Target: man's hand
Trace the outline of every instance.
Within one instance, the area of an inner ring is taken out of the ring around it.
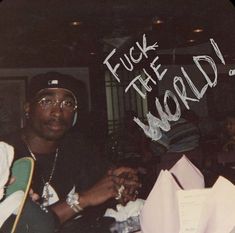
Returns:
[[[131,168],[123,167],[119,167],[121,168],[113,169],[109,170],[106,176],[104,177],[98,182],[90,189],[85,192],[80,194],[80,205],[84,208],[88,206],[95,206],[103,203],[108,200],[112,198],[118,198],[120,203],[125,204],[131,200],[135,200],[137,195],[137,189],[141,186],[138,179],[137,171]]]
[[[40,196],[36,193],[34,193],[33,189],[30,189],[29,194],[29,195],[33,202],[39,203],[38,202],[40,198]]]
[[[141,186],[140,182],[139,184],[138,174],[137,176],[138,171],[134,169],[126,167],[121,167],[111,171],[115,176],[116,182],[118,182],[119,186],[118,198],[117,196],[116,199],[123,205],[125,205],[128,201],[132,201],[136,200],[138,194],[138,190]]]
[[[83,209],[90,206],[96,206],[103,203],[112,198],[121,197],[117,200],[122,204],[126,204],[130,200],[135,200],[136,196],[136,191],[140,186],[139,179],[138,181],[137,171],[133,169],[125,167],[121,167],[116,169],[110,169],[105,176],[92,187],[88,190],[84,192],[79,193],[79,204]],[[67,220],[76,214],[72,208],[68,205],[66,201],[61,201],[51,206],[51,208],[56,214],[60,220],[61,224]],[[32,199],[35,194],[31,191]]]

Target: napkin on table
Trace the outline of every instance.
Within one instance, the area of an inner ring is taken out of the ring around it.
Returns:
[[[179,217],[176,191],[181,189],[174,179],[170,172],[166,170],[164,171],[162,170],[159,175],[157,180],[146,201],[140,215],[140,221],[141,229],[142,233],[155,233],[159,232],[164,233],[174,233],[179,232]]]
[[[231,182],[224,178],[221,175],[211,189],[210,195],[206,201],[202,211],[201,218],[199,224],[199,228],[198,233],[230,233],[234,229],[235,225],[235,186]]]
[[[169,171],[174,174],[181,185],[185,190],[192,189],[197,189],[204,188],[205,186],[204,177],[198,168],[195,166],[193,164],[184,154]]]
[[[179,212],[178,204],[177,191],[182,189],[199,189],[204,188],[204,178],[200,171],[199,171],[184,154],[179,161],[168,171],[161,171],[154,186],[147,199],[141,212],[140,219],[141,228],[143,233],[154,233],[158,232],[165,233],[179,233],[180,229]]]
[[[114,217],[117,222],[121,222],[125,221],[129,218],[132,217],[139,216],[141,210],[144,204],[144,200],[140,199],[135,200],[137,201],[129,201],[126,206],[119,204],[116,207],[117,211],[113,209],[107,209],[104,216],[109,217]]]
[[[14,155],[14,151],[13,147],[4,142],[0,142],[0,200],[1,200],[4,194],[4,187],[9,178],[10,171],[10,167],[12,163]]]

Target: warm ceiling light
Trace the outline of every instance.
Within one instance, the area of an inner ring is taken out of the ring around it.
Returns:
[[[188,42],[192,43],[196,41],[194,39],[190,39],[189,38]]]
[[[157,19],[158,20],[155,20],[154,19],[153,24],[163,24],[165,22],[163,20]]]
[[[72,26],[80,26],[82,24],[81,21],[74,21],[70,23]]]
[[[193,30],[193,32],[198,33],[202,32],[204,30],[201,28],[197,28]]]

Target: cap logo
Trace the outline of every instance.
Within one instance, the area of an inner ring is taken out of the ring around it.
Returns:
[[[48,83],[48,85],[58,85],[58,80],[49,80]]]

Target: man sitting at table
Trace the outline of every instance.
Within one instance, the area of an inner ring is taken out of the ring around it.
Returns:
[[[31,156],[35,161],[35,168],[30,195],[32,199],[27,202],[22,215],[17,232],[26,233],[26,232],[35,233],[49,233],[54,232],[59,229],[59,232],[91,232],[92,226],[96,225],[89,219],[82,222],[84,217],[74,220],[75,215],[84,215],[91,208],[102,204],[112,199],[117,199],[123,203],[136,199],[136,190],[139,186],[139,184],[136,172],[132,169],[124,167],[109,169],[106,163],[95,152],[91,150],[91,144],[86,143],[80,134],[69,136],[69,131],[76,122],[79,109],[79,100],[78,81],[71,76],[53,72],[37,75],[32,79],[28,89],[27,102],[25,106],[26,125],[23,129],[4,138],[5,141],[12,145],[15,149],[15,159],[26,156]],[[73,220],[68,223],[69,219]]]

